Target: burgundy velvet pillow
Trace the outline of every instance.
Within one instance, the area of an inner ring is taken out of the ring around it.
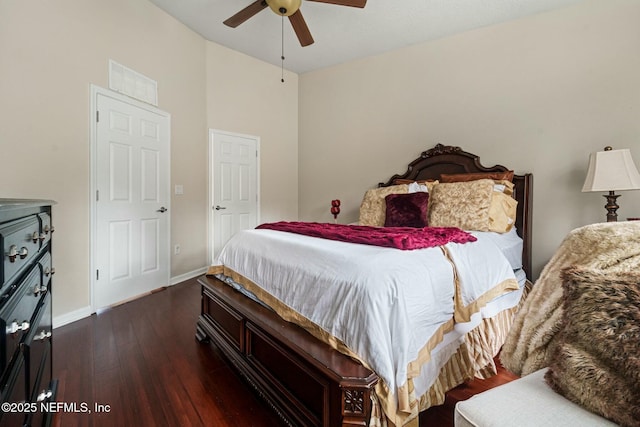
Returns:
[[[425,192],[414,192],[416,193],[396,194],[390,194],[385,197],[386,207],[385,227],[410,227],[421,228],[427,226],[427,214],[429,193]]]

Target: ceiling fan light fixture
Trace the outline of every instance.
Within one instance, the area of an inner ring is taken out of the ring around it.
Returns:
[[[279,15],[284,16],[290,16],[297,12],[301,5],[301,0],[266,0],[266,2],[273,12]]]

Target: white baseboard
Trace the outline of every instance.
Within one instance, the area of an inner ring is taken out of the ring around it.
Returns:
[[[90,316],[93,312],[90,306],[85,307],[59,316],[54,316],[52,320],[54,329],[82,319]]]
[[[93,311],[91,307],[89,306],[56,316],[52,319],[54,329],[68,324],[92,315]],[[172,286],[206,273],[208,267],[205,266],[196,270],[176,276],[171,277],[169,285]]]
[[[186,273],[176,276],[171,277],[170,281],[170,285],[172,286],[182,282],[204,274],[208,271],[208,267],[206,266],[199,269]]]

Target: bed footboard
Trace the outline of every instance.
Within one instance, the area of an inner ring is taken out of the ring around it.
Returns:
[[[273,409],[288,426],[341,426],[345,427],[368,426],[371,410],[371,394],[378,378],[375,374],[357,362],[318,340],[301,328],[280,318],[277,314],[253,301],[213,277],[202,276],[199,280],[202,291],[201,313],[197,323],[196,338],[201,342],[210,341],[218,347],[242,376]]]

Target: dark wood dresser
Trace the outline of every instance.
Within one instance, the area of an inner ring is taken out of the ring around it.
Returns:
[[[2,395],[0,415],[0,426],[46,426],[51,424],[51,404],[54,400],[57,383],[52,377],[52,322],[51,291],[53,270],[52,263],[52,237],[53,231],[51,209],[52,201],[41,200],[0,199],[0,242],[3,252],[3,261],[0,265],[0,327],[6,332],[0,335],[0,388]]]

